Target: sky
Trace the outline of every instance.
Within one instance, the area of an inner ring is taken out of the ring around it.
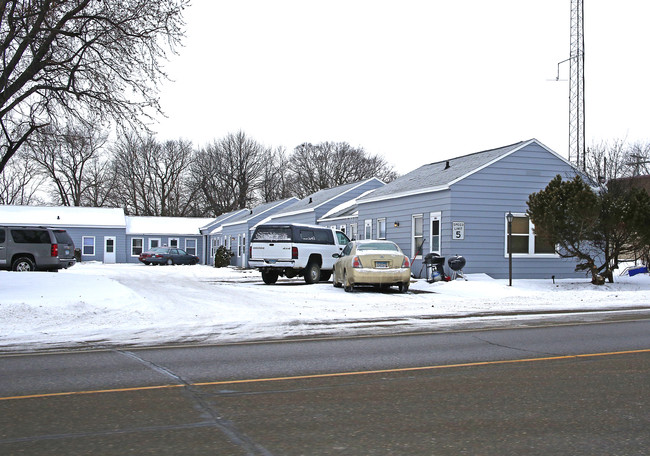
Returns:
[[[164,66],[171,80],[161,86],[161,105],[167,116],[151,127],[161,139],[190,139],[198,148],[240,130],[267,147],[284,147],[289,152],[303,142],[344,141],[381,156],[401,174],[428,163],[535,138],[564,157],[568,156],[569,118],[569,63],[557,64],[570,56],[570,0],[467,0],[460,2],[433,0],[329,0],[194,0],[185,15],[187,34],[183,48]],[[639,0],[590,0],[584,1],[586,145],[616,140],[650,142],[650,61],[647,57],[650,40],[650,3]]]
[[[616,277],[616,283],[594,286],[589,278],[552,280],[514,280],[511,288],[506,280],[494,280],[483,274],[469,274],[466,280],[430,283],[425,280],[413,280],[408,294],[399,293],[394,286],[390,292],[357,289],[352,294],[333,287],[331,282],[306,285],[302,278],[289,279],[281,278],[276,285],[264,286],[259,271],[205,266],[147,266],[140,264],[104,264],[97,262],[83,262],[59,273],[39,272],[24,273],[0,271],[0,351],[63,347],[91,347],[111,345],[144,345],[199,341],[203,343],[217,343],[331,334],[349,334],[443,329],[468,325],[488,325],[505,320],[512,326],[540,317],[525,312],[561,312],[634,308],[648,310],[649,274]],[[498,316],[475,317],[476,313],[494,313]],[[596,318],[583,313],[583,319]]]

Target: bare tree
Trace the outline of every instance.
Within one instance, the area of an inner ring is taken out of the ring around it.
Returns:
[[[266,158],[263,163],[263,168],[260,186],[260,197],[263,202],[270,202],[288,198],[292,196],[292,189],[289,165],[289,160],[283,147],[279,147],[273,150],[268,150]]]
[[[587,149],[586,158],[586,173],[596,182],[603,183],[618,179],[650,174],[650,144],[638,142],[630,145],[624,140],[619,139],[611,141],[604,141]]]
[[[105,158],[103,154],[108,134],[87,122],[76,122],[72,118],[70,123],[63,127],[60,132],[49,126],[39,130],[28,141],[30,158],[39,165],[40,172],[53,184],[56,203],[66,206],[81,206],[85,200],[90,200],[89,189],[93,185],[89,181],[89,172],[93,169],[101,168]]]
[[[165,78],[160,62],[166,58],[167,49],[173,52],[183,36],[182,12],[189,0],[0,0],[0,51],[2,55],[0,81],[0,172],[4,169],[9,160],[36,131],[54,123],[63,115],[85,118],[92,114],[104,119],[112,118],[121,123],[142,125],[142,116],[150,115],[150,110],[160,111],[156,88],[159,81]]]
[[[374,177],[381,179],[387,183],[393,180],[398,176],[384,159],[376,155],[370,155],[362,148],[355,148],[344,142],[326,142],[315,145],[306,142],[296,147],[291,155],[289,162],[298,196],[303,197],[322,189],[334,187]]]
[[[209,214],[215,215],[246,207],[258,201],[257,193],[260,188],[265,169],[265,163],[272,159],[271,151],[247,136],[244,132],[231,133],[200,150],[197,154],[192,169],[193,187],[198,189],[197,193],[203,200],[203,204]]]
[[[122,136],[115,146],[113,166],[115,173],[117,199],[129,214],[152,216],[185,216],[192,206],[191,202],[193,195],[186,185],[193,154],[191,143],[183,140],[167,141],[161,144],[150,136],[143,138],[133,133]]]
[[[26,153],[19,152],[14,159],[0,174],[0,204],[13,205],[28,205],[41,202],[37,195],[39,188],[44,179],[38,174],[36,164],[29,157]]]

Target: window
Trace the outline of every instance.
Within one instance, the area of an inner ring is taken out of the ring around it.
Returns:
[[[186,239],[185,244],[185,250],[188,254],[192,255],[196,255],[196,247],[197,243],[196,239]]]
[[[150,250],[161,246],[161,242],[160,238],[150,238],[149,241],[149,248]]]
[[[372,220],[365,220],[364,231],[364,239],[372,239]]]
[[[386,239],[386,219],[384,218],[379,218],[381,219],[377,219],[377,228],[378,232],[377,235],[378,239]]]
[[[179,239],[177,238],[169,238],[169,247],[172,248],[178,248],[179,246]]]
[[[340,231],[344,233],[347,233],[346,225],[345,224],[341,224],[343,225],[340,225],[339,230]]]
[[[132,238],[131,243],[131,256],[135,256],[136,257],[140,255],[143,251],[144,239],[142,238]]]
[[[430,252],[433,253],[441,254],[441,212],[434,212],[430,214]]]
[[[534,226],[528,217],[523,214],[513,214],[512,229],[512,256],[544,255],[556,257],[555,246],[550,243],[541,237],[535,235]],[[505,227],[505,255],[508,256],[508,224],[506,218]]]
[[[423,214],[412,215],[412,245],[413,259],[421,257],[422,253],[423,245],[424,241],[423,232]]]
[[[337,236],[339,245],[347,245],[350,241],[345,234],[346,233],[341,232],[337,232],[336,234]]]
[[[349,236],[351,240],[356,240],[357,238],[357,227],[358,227],[357,223],[354,223],[350,224],[350,236]]]
[[[82,254],[86,256],[94,256],[95,254],[95,237],[89,236],[83,236],[82,239]]]

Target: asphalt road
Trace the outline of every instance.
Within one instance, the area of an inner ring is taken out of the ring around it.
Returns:
[[[523,454],[648,455],[650,433],[650,320],[621,322],[380,337],[295,341],[217,346],[109,350],[0,356],[0,455],[25,454],[171,454],[266,455]]]

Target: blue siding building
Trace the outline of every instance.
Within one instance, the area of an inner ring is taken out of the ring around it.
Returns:
[[[403,176],[357,201],[357,214],[360,238],[383,238],[395,241],[413,260],[412,270],[416,275],[423,276],[422,260],[427,253],[435,253],[447,258],[461,254],[467,261],[465,273],[485,273],[495,278],[508,278],[507,224],[506,214],[513,213],[513,278],[576,277],[575,261],[560,258],[551,247],[535,236],[534,228],[526,215],[528,195],[543,189],[557,175],[570,179],[579,173],[569,162],[536,140],[532,139],[507,146],[425,165]]]

